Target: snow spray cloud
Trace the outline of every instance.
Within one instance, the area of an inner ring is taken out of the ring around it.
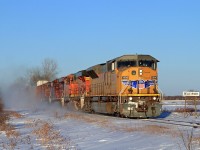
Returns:
[[[29,108],[34,106],[34,104],[35,100],[33,92],[27,87],[22,84],[16,83],[14,83],[12,84],[4,90],[3,97],[3,101],[6,108],[23,109]]]
[[[36,99],[36,94],[35,87],[29,85],[28,81],[29,80],[22,76],[25,75],[26,75],[27,70],[23,69],[18,69],[19,70],[17,71],[21,73],[16,75],[17,74],[13,71],[15,70],[16,71],[17,69],[15,69],[11,72],[6,74],[6,78],[4,75],[2,79],[0,74],[0,89],[2,92],[2,97],[5,108],[6,109],[16,110],[18,111],[25,110],[40,111],[40,110],[44,111],[48,113],[51,112],[54,114],[55,112],[59,114],[64,114],[66,111],[66,109],[61,109],[61,105],[57,103],[54,103],[50,105],[47,103],[41,103],[41,99],[40,101],[37,97]]]
[[[12,108],[16,109],[29,108],[34,106],[36,101],[34,93],[34,89],[30,89],[32,88],[27,85],[27,80],[24,76],[26,75],[26,71],[25,67],[15,67],[11,66],[13,67],[7,67],[6,69],[2,69],[2,71],[0,75],[0,89],[2,94],[1,95],[5,108]]]
[[[35,87],[31,86],[30,85],[28,78],[29,69],[28,69],[24,67],[13,67],[7,68],[2,71],[2,68],[1,70],[3,74],[0,74],[0,91],[2,88],[3,101],[5,108],[6,109],[10,109],[16,111],[31,110],[31,111],[40,113],[42,112],[46,112],[46,113],[54,116],[56,114],[60,116],[61,116],[68,112],[69,111],[74,111],[70,109],[74,107],[68,104],[65,108],[61,108],[61,104],[53,102],[52,105],[48,104],[48,101],[44,102],[42,102],[37,98],[36,97],[36,91]]]

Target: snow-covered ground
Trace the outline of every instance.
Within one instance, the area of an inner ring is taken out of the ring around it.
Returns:
[[[187,108],[191,108],[195,109],[195,102],[192,100],[185,100],[187,101],[183,100],[165,100],[163,101],[162,102],[163,106],[163,110],[168,110],[172,111],[178,108],[185,108],[185,105]],[[196,103],[197,108],[198,112],[200,109],[200,105],[197,105],[199,103],[200,101],[200,100],[197,100],[197,104]]]
[[[190,141],[189,136],[193,132],[191,145],[193,150],[200,149],[200,129],[184,126],[164,124],[148,121],[144,119],[134,119],[120,118],[96,114],[91,114],[79,112],[73,110],[69,110],[68,107],[61,108],[58,104],[55,103],[50,105],[42,103],[25,109],[20,107],[16,108],[8,108],[18,113],[11,113],[11,118],[8,122],[10,125],[9,129],[0,132],[0,149],[32,149],[36,150],[43,149],[59,149],[82,150],[103,150],[101,149],[110,150],[120,150],[124,149],[131,150],[185,150],[187,146],[184,146]],[[188,116],[185,118],[183,113],[178,113],[164,112],[158,119],[169,119],[185,121],[200,122],[200,117]],[[163,108],[171,110],[169,109],[179,106],[175,104],[167,102],[163,102]]]

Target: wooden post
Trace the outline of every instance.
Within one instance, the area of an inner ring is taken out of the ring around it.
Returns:
[[[185,108],[184,113],[184,117],[186,117],[186,95],[185,97]]]
[[[197,119],[197,107],[196,98],[197,98],[196,95],[194,100],[195,108],[195,115]]]

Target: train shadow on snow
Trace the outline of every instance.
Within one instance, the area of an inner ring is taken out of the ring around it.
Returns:
[[[164,111],[159,115],[161,116],[156,117],[152,117],[156,119],[157,118],[166,118],[171,115],[172,112],[168,111]]]

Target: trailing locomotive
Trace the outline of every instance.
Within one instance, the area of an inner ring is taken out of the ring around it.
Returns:
[[[111,60],[110,60],[105,63],[99,64],[89,68],[85,70],[82,70],[74,74],[71,74],[51,82],[42,83],[38,84],[37,89],[38,96],[42,98],[50,101],[55,100],[60,100],[63,104],[69,101],[73,101],[76,105],[75,104],[76,108],[80,109],[87,112],[92,112],[117,115],[122,117],[139,118],[155,117],[160,115],[162,108],[160,101],[162,100],[162,94],[158,87],[158,73],[157,64],[159,61],[153,57],[149,55],[124,55]]]

